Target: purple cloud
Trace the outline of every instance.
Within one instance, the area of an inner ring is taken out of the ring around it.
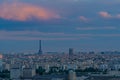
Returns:
[[[80,28],[82,27],[77,27],[76,30],[113,30],[117,28],[115,27],[109,26],[107,27],[86,27]]]
[[[80,21],[87,22],[90,20],[84,16],[81,16],[79,17]]]
[[[59,33],[47,33],[36,31],[30,32],[32,31],[0,31],[0,40],[41,40],[39,39],[44,40],[73,40],[86,39],[94,37],[120,37],[120,34],[73,34]]]

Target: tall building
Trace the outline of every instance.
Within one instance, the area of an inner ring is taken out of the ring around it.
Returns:
[[[11,68],[10,71],[10,78],[13,80],[20,80],[21,76],[21,72],[20,68]]]
[[[76,73],[72,70],[70,70],[68,74],[68,80],[76,80]]]
[[[41,56],[42,52],[41,40],[39,40],[39,49],[38,54],[40,54]]]
[[[20,64],[14,64],[16,63],[10,65],[10,79],[15,80],[20,80],[21,76],[21,71]]]
[[[73,48],[69,48],[69,55],[73,55],[74,53]]]
[[[0,72],[2,70],[3,60],[3,56],[4,55],[0,54]]]
[[[35,69],[31,68],[24,68],[22,71],[22,78],[24,79],[28,79],[33,78],[36,74]]]
[[[50,71],[50,67],[47,63],[44,67],[46,73],[48,73]]]

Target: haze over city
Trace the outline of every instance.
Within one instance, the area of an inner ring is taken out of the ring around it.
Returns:
[[[66,0],[17,0],[0,0],[0,45],[1,52],[7,52],[16,51],[14,52],[27,51],[31,50],[36,51],[38,48],[38,40],[42,40],[44,45],[43,46],[44,51],[67,51],[69,47],[73,47],[74,48],[78,51],[100,51],[119,50],[120,44],[119,46],[120,36],[120,24],[119,26],[120,16],[119,7],[120,1],[118,0]]]

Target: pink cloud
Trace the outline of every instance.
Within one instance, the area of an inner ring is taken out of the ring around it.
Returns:
[[[78,18],[82,21],[87,22],[88,20],[89,19],[83,16],[81,16]]]
[[[101,17],[106,18],[111,18],[112,17],[111,14],[107,13],[109,12],[102,11],[98,13]]]
[[[60,18],[60,16],[52,11],[49,10],[42,7],[40,7],[28,4],[22,3],[17,3],[19,2],[15,3],[11,3],[13,4],[7,3],[1,4],[0,7],[0,18],[7,19],[8,20],[12,20],[25,21],[33,18],[37,18],[42,20],[46,20],[54,18]]]
[[[117,17],[116,18],[120,19],[120,14],[119,14],[115,16]]]
[[[120,19],[120,14],[113,15],[107,12],[103,11],[102,11],[98,13],[100,14],[99,15],[104,18],[111,18],[116,19]]]

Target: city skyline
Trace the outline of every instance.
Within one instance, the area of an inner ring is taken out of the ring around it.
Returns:
[[[115,51],[119,52],[120,50],[116,48],[117,49],[112,48],[114,49],[107,48],[109,49],[105,49],[103,46],[102,49],[98,48],[96,48],[96,49],[89,46],[87,47],[82,47],[84,46],[77,47],[78,46],[82,44],[77,44],[77,45],[76,47],[76,43],[75,45],[73,41],[70,45],[70,42],[68,41],[65,43],[68,44],[63,46],[63,44],[58,44],[52,45],[56,42],[52,41],[48,41],[50,42],[42,40],[35,41],[28,41],[30,40],[26,41],[22,41],[23,42],[21,43],[23,44],[17,45],[17,43],[21,42],[21,41],[17,41],[19,40],[15,41],[11,41],[3,43],[2,41],[1,43],[0,41],[1,45],[5,45],[0,47],[2,47],[0,51],[2,53],[25,53],[30,54],[28,53],[32,54],[30,53],[34,54],[43,54],[49,52],[47,53],[51,52],[62,53],[62,52],[69,53],[69,49],[74,49],[74,53],[83,52],[89,52],[87,53],[92,52],[98,52],[96,53],[103,52],[117,52]],[[8,47],[11,46],[13,47]],[[41,41],[41,43],[39,42]],[[32,42],[32,44],[30,43]],[[42,50],[42,53],[41,52]]]
[[[0,0],[0,10],[1,8],[0,15],[0,46],[0,52],[20,52],[32,50],[33,51],[38,51],[37,41],[41,39],[44,43],[43,50],[46,51],[68,51],[68,48],[72,47],[73,48],[77,51],[112,51],[114,50],[119,51],[120,49],[119,40],[120,42],[120,24],[119,26],[120,16],[119,8],[120,1],[118,0],[110,0],[112,1],[106,0],[98,0],[100,1],[92,0],[51,0],[53,1],[47,0],[17,0]]]
[[[120,80],[120,43],[119,45],[120,39],[120,9],[119,11],[120,4],[120,0],[0,0],[0,80]]]

